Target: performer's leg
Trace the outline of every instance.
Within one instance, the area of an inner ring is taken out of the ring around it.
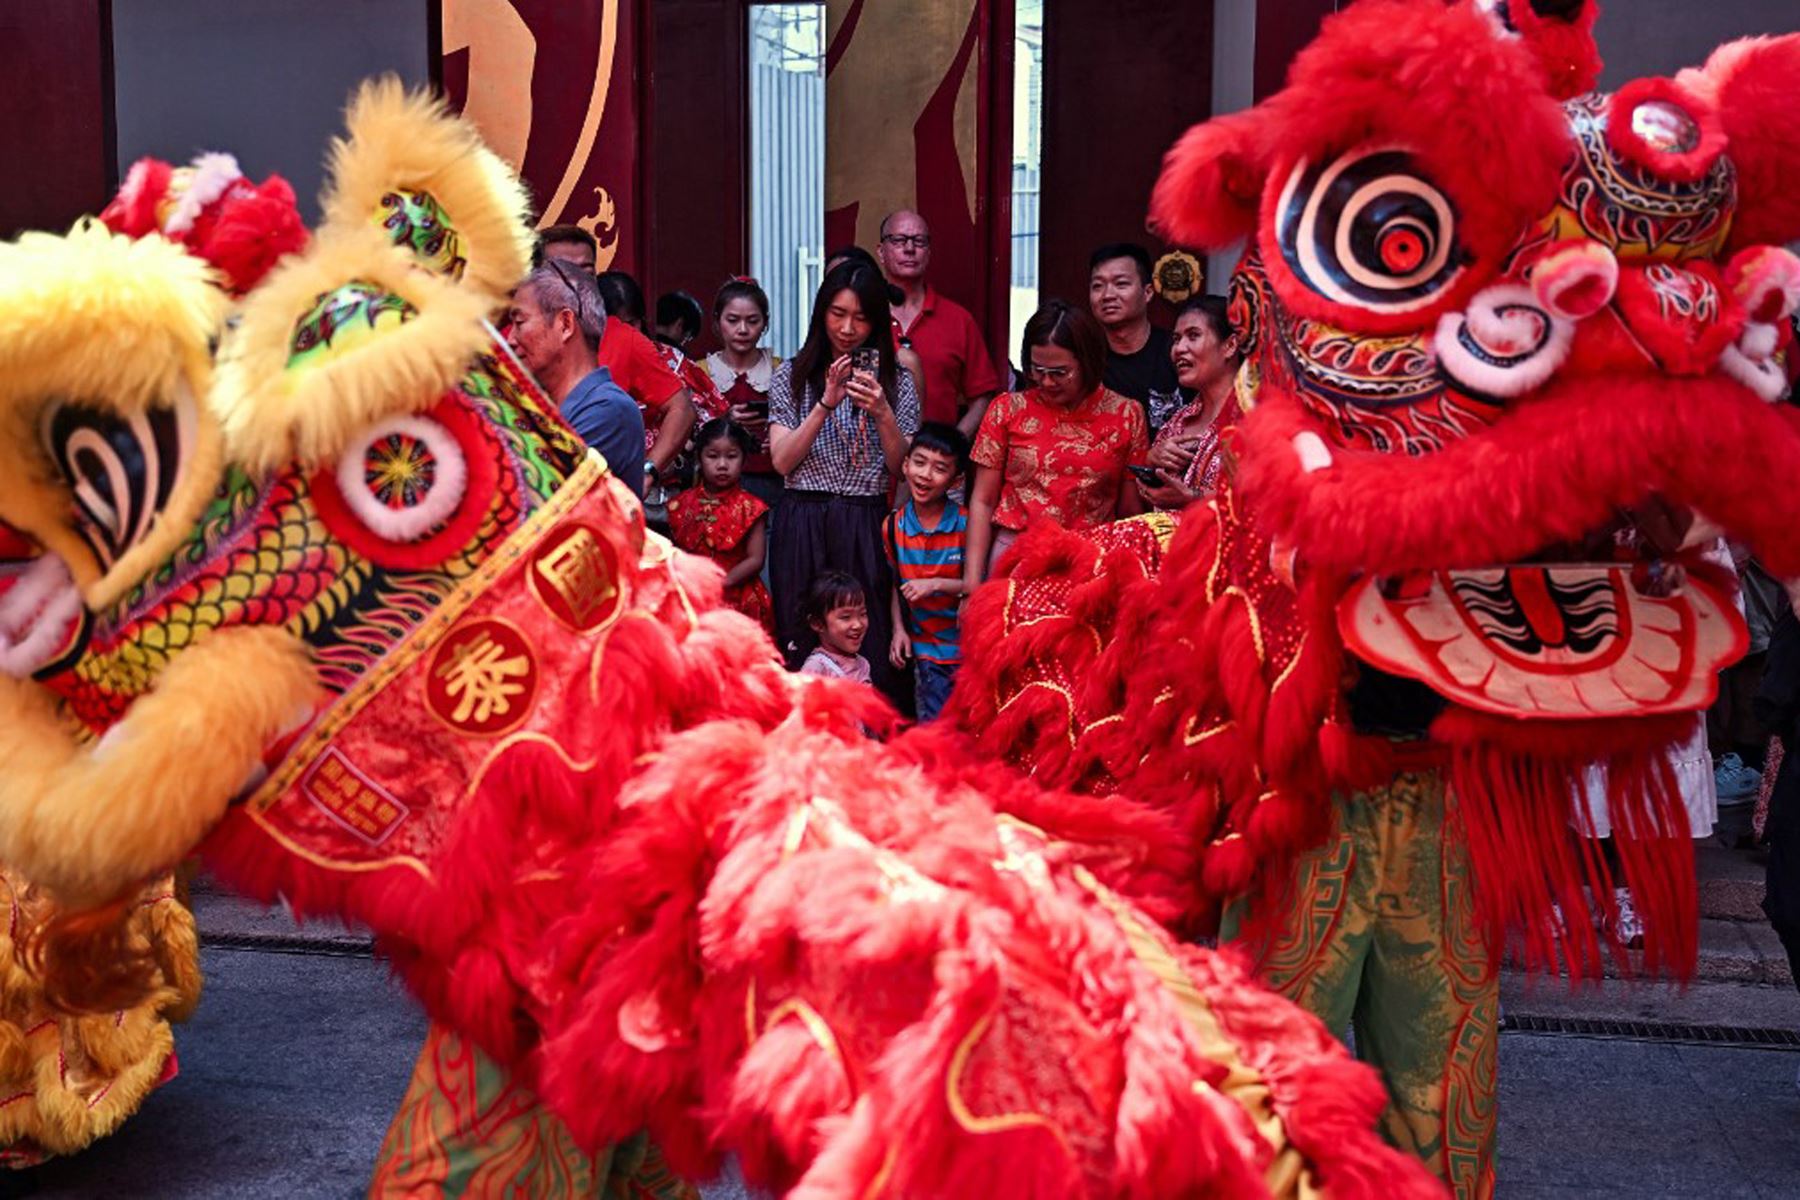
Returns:
[[[592,1156],[581,1151],[564,1125],[501,1067],[460,1036],[433,1023],[403,1100],[381,1147],[368,1194],[373,1198],[424,1198],[442,1200],[521,1196],[607,1200],[698,1200],[698,1191],[674,1177],[643,1135]]]
[[[1496,1113],[1498,981],[1474,918],[1467,856],[1446,832],[1447,793],[1440,774],[1400,775],[1376,802],[1382,871],[1378,916],[1363,990],[1356,1007],[1355,1032],[1358,1055],[1382,1072],[1392,1100],[1383,1120],[1383,1132],[1394,1144],[1419,1156],[1452,1187],[1459,1200],[1492,1196]]]
[[[1364,965],[1373,931],[1375,873],[1365,851],[1371,847],[1366,806],[1360,796],[1353,796],[1339,804],[1339,829],[1330,840],[1298,859],[1292,881],[1274,908],[1254,911],[1241,902],[1230,906],[1221,925],[1221,941],[1235,943],[1250,956],[1258,980],[1314,1014],[1339,1038],[1347,1034],[1362,982]]]

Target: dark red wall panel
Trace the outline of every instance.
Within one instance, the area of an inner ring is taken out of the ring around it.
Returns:
[[[104,0],[55,0],[54,2],[0,4],[0,136],[0,162],[7,178],[0,190],[0,237],[28,228],[62,229],[83,213],[93,213],[103,206],[113,186],[108,7]]]
[[[1149,198],[1165,150],[1191,125],[1208,117],[1211,107],[1213,0],[1171,5],[1161,0],[1047,0],[1045,15],[1044,124],[1040,270],[1042,295],[1085,304],[1088,254],[1098,244],[1120,240],[1140,241],[1158,255],[1165,247],[1145,230]]]
[[[648,174],[644,286],[651,302],[663,291],[687,289],[707,306],[726,277],[748,271],[747,155],[748,151],[747,20],[743,0],[656,0],[651,6],[648,78],[648,143],[655,157]],[[714,347],[709,333],[703,348]]]
[[[1283,85],[1289,65],[1295,55],[1315,38],[1323,18],[1341,7],[1341,0],[1262,0],[1257,6],[1255,34],[1255,95],[1260,100],[1279,90]]]

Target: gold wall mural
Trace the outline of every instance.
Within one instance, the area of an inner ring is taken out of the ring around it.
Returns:
[[[935,280],[941,289],[973,307],[981,292],[983,181],[979,166],[985,102],[981,85],[982,41],[992,24],[992,0],[829,0],[826,102],[826,242],[831,247],[851,241],[873,250],[883,216],[898,208],[917,208],[933,227]]]
[[[442,0],[443,71],[446,94],[478,127],[493,148],[521,171],[537,201],[539,226],[574,222],[596,235],[600,268],[633,269],[638,212],[639,112],[636,64],[639,41],[635,6],[622,0]]]

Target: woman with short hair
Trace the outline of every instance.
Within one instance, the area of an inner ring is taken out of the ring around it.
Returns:
[[[1031,387],[995,398],[983,420],[971,455],[977,469],[971,491],[964,586],[971,592],[1028,525],[1047,520],[1069,530],[1086,530],[1142,510],[1128,467],[1143,465],[1149,441],[1142,405],[1106,389],[1101,382],[1108,348],[1103,331],[1086,310],[1054,299],[1039,309],[1025,326],[1021,349],[1023,371]]]

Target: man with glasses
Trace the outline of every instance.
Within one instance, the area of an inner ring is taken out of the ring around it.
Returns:
[[[926,221],[916,212],[900,209],[882,222],[878,255],[883,272],[904,298],[892,310],[900,335],[908,340],[921,360],[924,370],[922,420],[955,425],[972,438],[993,395],[1002,388],[977,324],[967,309],[940,294],[926,281],[931,259],[931,235]]]
[[[593,273],[550,258],[534,270],[515,291],[509,313],[507,341],[559,408],[562,416],[584,441],[603,455],[612,471],[641,498],[644,493],[644,423],[636,402],[616,383],[607,367],[595,365],[606,316]]]

